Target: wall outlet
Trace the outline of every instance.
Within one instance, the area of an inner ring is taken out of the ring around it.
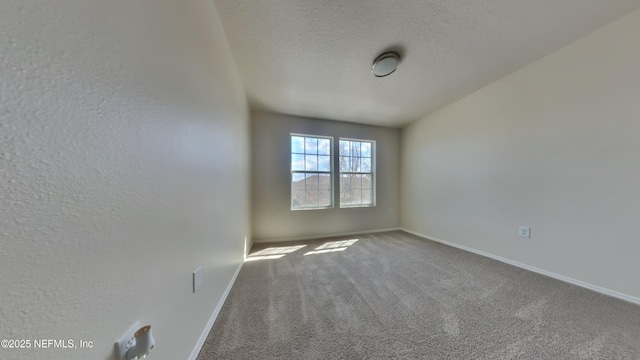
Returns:
[[[521,226],[519,228],[519,237],[524,238],[530,238],[531,231],[531,227]]]
[[[202,284],[202,269],[203,268],[199,267],[193,272],[193,293],[194,293],[199,289]]]
[[[277,217],[276,215],[272,215],[271,219],[272,223],[276,223],[277,221]]]
[[[117,360],[125,360],[127,351],[133,346],[134,346],[136,342],[134,336],[136,332],[141,326],[138,320],[115,344],[115,351]]]

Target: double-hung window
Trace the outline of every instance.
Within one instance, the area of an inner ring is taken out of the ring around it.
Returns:
[[[358,207],[375,206],[375,141],[351,139],[340,138],[339,143],[340,197],[340,207]]]
[[[340,138],[337,148],[338,153],[334,155],[333,137],[298,134],[291,134],[291,209],[296,210],[332,208],[334,201],[333,185],[334,159],[338,162],[339,194],[339,204],[341,208],[375,206],[375,141],[344,138]],[[336,202],[338,197],[336,193]]]
[[[291,134],[291,210],[331,208],[333,204],[332,147],[333,138],[329,137],[304,135],[300,134]]]

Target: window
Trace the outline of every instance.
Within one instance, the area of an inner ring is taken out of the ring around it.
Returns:
[[[340,200],[340,207],[352,207],[375,206],[375,178],[374,174],[375,162],[375,141],[347,139],[339,139]]]
[[[332,137],[326,137],[291,134],[291,210],[314,209],[329,208],[333,206],[332,185],[333,181],[332,170]]]

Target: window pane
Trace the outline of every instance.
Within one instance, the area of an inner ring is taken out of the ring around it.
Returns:
[[[331,188],[331,178],[329,174],[320,174],[319,177],[319,188],[321,189],[330,190]]]
[[[292,153],[304,153],[304,138],[302,137],[296,136],[292,136],[291,139],[291,149]]]
[[[351,156],[361,156],[360,146],[360,142],[354,142],[351,142],[350,153]]]
[[[313,207],[317,207],[319,204],[319,194],[318,190],[311,190],[307,189],[306,192],[305,206]]]
[[[305,191],[303,190],[293,190],[292,193],[292,207],[297,208],[304,207],[305,205]]]
[[[331,163],[330,156],[325,156],[319,155],[318,158],[318,170],[321,171],[330,171],[331,169]]]
[[[372,189],[372,186],[371,175],[363,175],[362,180],[362,188],[365,189]]]
[[[347,205],[349,204],[351,199],[350,190],[345,188],[343,189],[341,189],[340,196],[340,204],[343,205]]]
[[[292,175],[292,182],[295,183],[299,182],[300,181],[305,179],[305,175],[300,173],[295,173],[293,174]],[[304,187],[303,185],[302,187]]]
[[[350,175],[344,175],[344,174],[340,176],[340,187],[341,191],[349,191],[349,190],[351,187],[350,179]]]
[[[291,169],[294,170],[305,170],[304,163],[304,155],[292,154],[292,160]]]
[[[331,201],[330,197],[331,191],[329,190],[320,190],[319,193],[319,205],[322,206],[329,206],[331,205]]]
[[[317,159],[317,155],[305,155],[305,169],[303,170],[313,171],[317,171],[318,169]]]
[[[360,167],[360,171],[365,172],[371,172],[371,159],[369,158],[361,158],[360,161],[361,165]]]
[[[352,197],[351,204],[354,205],[361,204],[362,192],[361,190],[352,190]]]
[[[318,154],[323,155],[330,155],[331,148],[329,139],[318,139]]]
[[[309,137],[305,138],[305,153],[308,154],[317,154],[318,140],[317,138],[307,138]]]
[[[339,153],[340,156],[349,156],[350,154],[350,141],[340,140]]]
[[[318,175],[309,175],[306,179],[305,183],[306,185],[306,189],[318,189],[318,184],[319,178],[318,180]]]
[[[351,188],[354,189],[358,189],[358,190],[362,188],[362,175],[354,174],[352,175],[351,176]]]
[[[365,142],[363,142],[361,146],[361,156],[366,157],[372,157],[371,154],[371,143]]]
[[[372,189],[367,189],[369,190],[362,190],[362,204],[365,204],[370,205],[373,203],[372,200]],[[363,181],[364,183],[364,178]]]
[[[361,158],[357,157],[351,157],[351,171],[356,172],[360,172],[361,170]]]
[[[341,157],[339,158],[340,164],[340,171],[347,172],[351,171],[350,168],[350,157],[339,156]]]

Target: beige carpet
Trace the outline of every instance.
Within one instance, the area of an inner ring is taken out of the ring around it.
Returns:
[[[486,258],[398,231],[393,232],[292,243],[262,244],[255,246],[251,257],[256,260],[245,263],[198,359],[506,359],[640,359],[640,307]]]

